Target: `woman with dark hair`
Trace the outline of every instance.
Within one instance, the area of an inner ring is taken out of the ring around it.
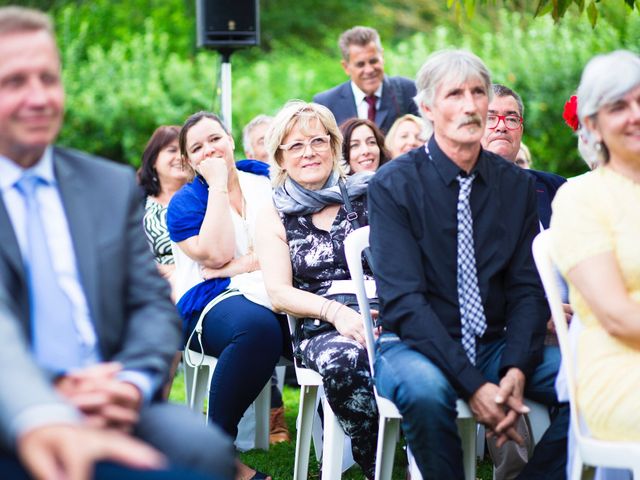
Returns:
[[[234,140],[218,117],[214,113],[200,112],[188,117],[180,131],[179,144],[183,161],[189,164],[196,174],[194,179],[175,194],[169,205],[167,221],[176,261],[176,291],[180,299],[177,305],[182,317],[184,330],[189,336],[187,343],[190,348],[218,358],[209,390],[209,420],[219,425],[232,437],[236,437],[240,419],[270,378],[288,340],[288,331],[284,327],[284,321],[273,312],[264,285],[257,257],[254,252],[255,222],[262,207],[271,202],[271,187],[266,163],[251,160],[234,162]],[[244,465],[239,465],[239,478],[263,479],[269,477]]]
[[[182,166],[178,144],[179,126],[161,126],[156,129],[148,142],[142,155],[142,163],[138,173],[138,180],[146,195],[145,212],[143,220],[144,230],[161,274],[173,285],[173,273],[175,268],[166,221],[167,207],[174,194],[186,183],[190,176],[190,171]]]
[[[384,135],[375,124],[367,119],[352,118],[341,124],[340,129],[343,136],[342,151],[342,157],[346,171],[351,174],[363,171],[376,171],[379,167],[391,158],[385,146],[385,142]]]

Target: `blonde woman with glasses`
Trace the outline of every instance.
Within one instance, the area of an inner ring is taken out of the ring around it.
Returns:
[[[343,247],[344,238],[353,230],[340,187],[342,182],[352,208],[362,226],[367,223],[366,200],[367,183],[373,172],[363,172],[345,177],[339,166],[342,138],[332,114],[325,106],[297,101],[289,103],[278,113],[266,138],[266,145],[274,171],[274,207],[260,217],[257,249],[268,292],[274,308],[300,318],[294,341],[296,348],[294,355],[308,367],[321,374],[327,398],[345,433],[351,437],[353,456],[368,478],[374,478],[374,470],[378,417],[366,353],[362,318],[357,311],[349,307],[355,299]]]

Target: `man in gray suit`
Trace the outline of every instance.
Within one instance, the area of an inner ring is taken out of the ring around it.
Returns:
[[[313,97],[313,102],[324,105],[332,111],[339,125],[350,118],[367,118],[375,123],[386,134],[396,119],[408,113],[418,115],[418,109],[413,99],[416,94],[414,81],[401,77],[387,77],[384,73],[384,64],[383,51],[378,33],[374,28],[357,26],[342,33],[339,44],[342,54],[342,67],[351,80],[324,92],[319,93]]]
[[[64,102],[59,56],[49,18],[40,12],[17,7],[0,7],[0,363],[4,370],[0,392],[0,467],[23,469],[37,478],[88,478],[94,463],[104,460],[128,466],[165,470],[164,474],[123,469],[117,474],[127,478],[165,478],[169,467],[169,479],[178,477],[182,466],[208,478],[232,478],[235,472],[232,442],[213,427],[206,428],[198,416],[181,407],[153,402],[180,341],[179,319],[169,297],[168,285],[158,276],[142,230],[142,205],[132,169],[74,151],[51,146],[62,125]],[[104,475],[104,463],[97,464],[96,476]]]

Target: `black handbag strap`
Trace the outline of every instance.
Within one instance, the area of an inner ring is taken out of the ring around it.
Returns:
[[[347,218],[350,222],[355,230],[361,228],[360,222],[358,220],[358,213],[354,211],[352,204],[349,198],[347,190],[343,180],[339,178],[338,184],[342,195],[345,208],[347,214]],[[370,248],[366,247],[363,252],[367,263],[370,269],[372,274],[374,273],[374,265],[372,256],[370,252]]]

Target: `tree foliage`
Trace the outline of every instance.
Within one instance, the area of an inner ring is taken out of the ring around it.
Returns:
[[[549,14],[557,22],[565,16],[570,11],[570,7],[574,7],[578,14],[581,15],[585,12],[588,19],[592,27],[596,26],[599,16],[606,12],[606,8],[601,0],[537,0],[537,2],[534,13],[536,17]],[[484,7],[491,3],[495,4],[496,0],[447,0],[448,6],[454,9],[459,16],[463,10],[469,18],[473,17],[475,13],[477,4]],[[635,7],[640,12],[640,0],[618,0],[627,6],[627,13],[631,13]],[[520,6],[522,2],[519,0],[505,0],[503,4],[513,6]]]

